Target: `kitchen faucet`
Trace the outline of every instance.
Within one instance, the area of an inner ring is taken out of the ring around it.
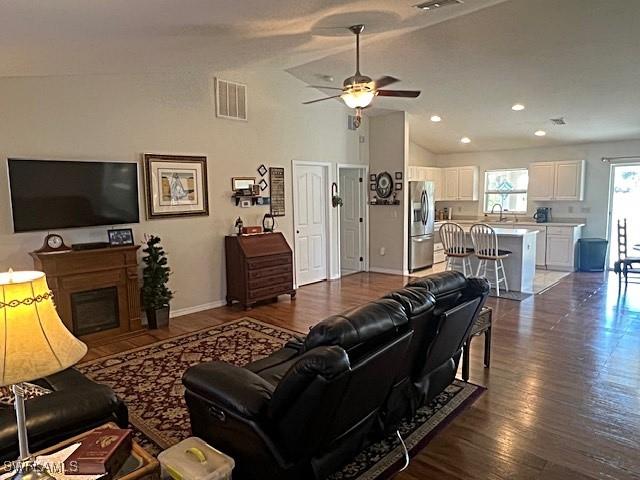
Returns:
[[[501,204],[494,204],[491,210],[491,214],[494,214],[495,212],[495,207],[500,207],[500,213],[499,222],[503,222],[504,219],[503,214],[503,208]]]

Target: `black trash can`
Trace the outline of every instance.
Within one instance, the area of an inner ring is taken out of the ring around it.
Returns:
[[[582,272],[601,272],[605,270],[605,263],[606,259],[608,242],[606,239],[594,238],[583,238],[578,240],[578,270]]]

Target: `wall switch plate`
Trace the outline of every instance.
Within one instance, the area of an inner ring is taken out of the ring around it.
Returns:
[[[384,246],[380,248],[380,255],[383,256],[385,255],[386,251],[385,247]]]
[[[360,135],[359,138],[359,143],[364,144],[366,141],[366,137],[364,135]]]

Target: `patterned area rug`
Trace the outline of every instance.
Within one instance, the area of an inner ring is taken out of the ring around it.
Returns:
[[[222,325],[208,328],[86,363],[77,368],[96,381],[110,386],[127,403],[136,440],[153,455],[191,435],[189,417],[184,398],[184,389],[181,382],[182,375],[189,366],[207,361],[220,360],[240,366],[264,357],[283,346],[296,332],[266,324],[248,317]],[[424,447],[434,435],[480,396],[484,388],[471,384],[456,381],[428,406],[423,407],[413,419],[403,422],[400,432],[412,455]],[[368,480],[389,478],[402,463],[402,453],[397,438],[392,435],[387,439],[367,446],[353,461],[331,477],[335,480],[349,479]]]

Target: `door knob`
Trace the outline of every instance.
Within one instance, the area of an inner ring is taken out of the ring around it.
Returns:
[[[299,234],[301,232],[298,230],[296,230],[296,234]]]

